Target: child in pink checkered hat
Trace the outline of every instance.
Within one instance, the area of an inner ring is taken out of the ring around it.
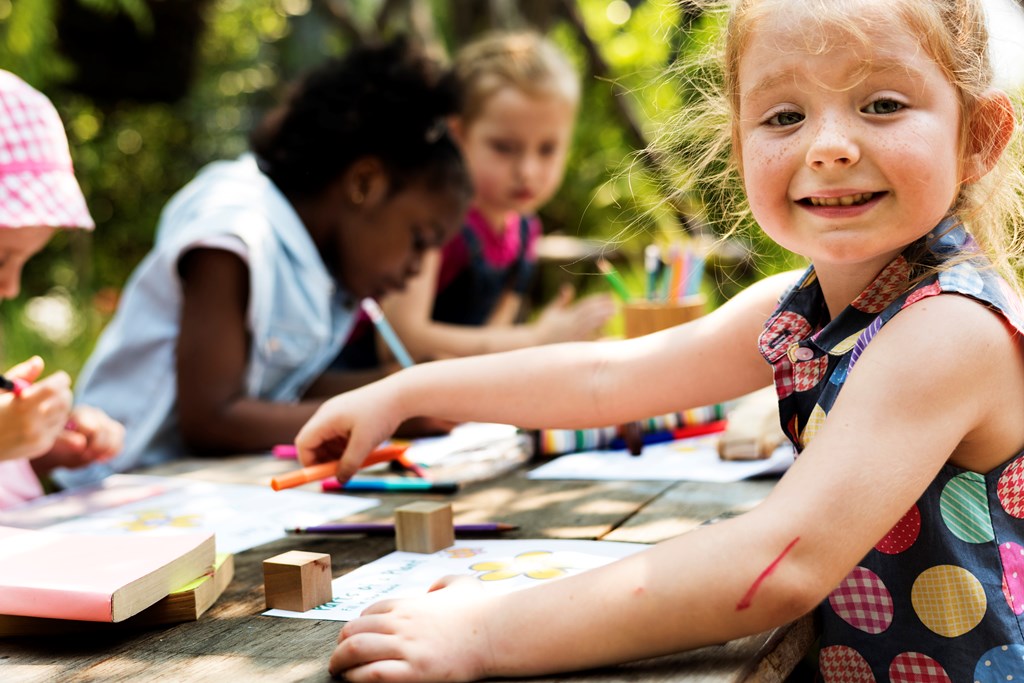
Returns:
[[[28,259],[41,250],[59,227],[93,229],[94,225],[73,172],[66,135],[58,113],[46,97],[9,72],[0,70],[0,299],[14,298],[19,293],[21,272]],[[6,371],[3,384],[12,390],[0,392],[0,509],[43,495],[39,478],[57,466],[74,467],[113,456],[120,450],[124,428],[98,409],[87,406],[73,406],[69,375],[60,371],[39,380],[45,366],[41,357],[35,356]]]

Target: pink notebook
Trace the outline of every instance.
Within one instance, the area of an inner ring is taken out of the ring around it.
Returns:
[[[0,526],[0,614],[107,622],[117,622],[132,616],[208,571],[214,564],[215,550],[213,533],[200,533],[161,536],[119,535],[108,536],[64,534],[39,530],[26,530]]]

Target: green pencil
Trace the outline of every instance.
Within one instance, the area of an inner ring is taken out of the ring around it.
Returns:
[[[605,259],[599,259],[597,265],[607,280],[614,291],[623,302],[629,302],[631,298],[630,292],[621,278],[618,274]]]

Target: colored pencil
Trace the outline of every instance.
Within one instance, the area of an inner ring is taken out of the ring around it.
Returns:
[[[338,524],[329,524],[287,529],[290,533],[352,534],[375,535],[393,535],[395,531],[395,525],[391,523],[342,523]],[[470,523],[466,524],[454,524],[455,533],[497,533],[519,529],[516,525],[501,523]]]
[[[625,302],[630,301],[631,297],[629,290],[619,275],[605,259],[599,259],[597,265],[616,294]]]
[[[385,317],[379,305],[374,299],[368,297],[361,300],[361,307],[367,314],[396,359],[403,368],[411,367],[415,363]]]
[[[417,478],[394,478],[392,479],[353,479],[343,484],[334,479],[324,479],[321,483],[322,490],[324,491],[400,493],[405,492],[440,493],[450,494],[458,491],[459,486],[457,482],[434,482]]]

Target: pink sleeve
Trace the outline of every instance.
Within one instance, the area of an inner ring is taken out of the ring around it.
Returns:
[[[533,216],[528,219],[528,240],[525,251],[526,260],[534,263],[537,259],[537,244],[542,232],[542,225],[539,217]]]
[[[15,460],[0,461],[0,509],[5,509],[38,497],[44,493],[28,459],[17,459]]]

